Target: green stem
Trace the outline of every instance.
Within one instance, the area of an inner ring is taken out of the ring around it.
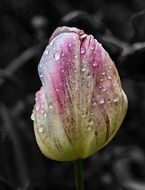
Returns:
[[[81,159],[77,159],[79,160],[74,161],[74,166],[75,176],[76,190],[84,190],[84,184],[83,169],[83,161]]]

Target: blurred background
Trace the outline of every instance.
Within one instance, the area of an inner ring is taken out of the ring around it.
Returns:
[[[129,107],[125,121],[114,139],[107,147],[84,161],[86,190],[145,190],[145,116],[145,71],[144,67],[145,61],[145,0],[128,0],[124,1],[118,0],[50,0],[1,0],[0,3],[0,190],[56,190],[60,189],[67,190],[74,190],[73,163],[65,162],[57,162],[49,160],[42,155],[37,147],[33,131],[33,125],[30,118],[34,103],[35,92],[39,89],[41,85],[37,71],[37,66],[43,51],[48,42],[49,37],[56,27],[64,25],[77,27],[84,30],[87,34],[93,34],[102,44],[110,54],[118,69],[121,79],[123,87],[128,97],[129,103]]]

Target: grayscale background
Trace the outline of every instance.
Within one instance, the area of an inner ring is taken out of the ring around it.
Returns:
[[[30,118],[34,103],[35,92],[39,89],[41,85],[37,71],[37,66],[43,51],[48,42],[49,37],[56,27],[64,25],[77,27],[84,30],[87,34],[93,34],[105,48],[109,52],[117,67],[120,75],[123,87],[128,97],[129,105],[127,115],[120,129],[115,137],[110,144],[100,151],[84,161],[86,190],[145,190],[145,68],[145,0],[128,0],[124,1],[120,0],[53,0],[0,0],[0,190],[75,190],[73,168],[73,163],[69,162],[56,162],[48,159],[43,156],[37,146],[34,135],[32,122]]]

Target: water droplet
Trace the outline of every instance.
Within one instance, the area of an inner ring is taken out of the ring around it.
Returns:
[[[91,47],[91,50],[94,50],[94,47]]]
[[[58,51],[56,52],[55,52],[54,56],[55,60],[59,60],[60,58],[60,52]]]
[[[85,52],[85,48],[83,47],[81,47],[81,54],[84,54]]]
[[[93,119],[91,118],[89,121],[89,125],[92,126],[94,123]]]
[[[86,76],[90,79],[92,77],[90,73]]]
[[[78,58],[78,55],[75,55],[75,58]]]
[[[105,75],[105,72],[102,72],[102,75]]]
[[[84,78],[81,80],[84,82],[87,80]]]
[[[48,104],[48,108],[51,109],[53,108],[52,103],[53,102],[49,102]]]
[[[44,131],[43,127],[39,127],[38,129],[39,133],[42,133]]]
[[[64,69],[62,69],[61,72],[64,72]]]
[[[110,104],[111,102],[110,98],[107,102]]]
[[[95,100],[92,104],[94,107],[96,104]]]
[[[82,69],[82,72],[85,72],[86,70],[86,68],[84,66]]]
[[[113,67],[109,66],[109,70],[110,69]]]
[[[94,114],[92,111],[90,115],[93,116]]]
[[[67,45],[70,47],[73,45],[70,43]]]
[[[100,89],[103,87],[99,86],[99,90]]]
[[[103,88],[102,91],[105,92],[106,90],[106,88]]]
[[[56,89],[57,93],[59,90],[57,87]]]
[[[91,127],[89,127],[88,126],[87,131],[91,131]]]
[[[116,103],[119,101],[119,97],[117,97],[119,96],[115,97],[113,101]]]
[[[65,54],[65,53],[63,51],[62,56],[63,58]]]
[[[96,62],[92,64],[94,65],[93,66],[95,67],[99,64]]]
[[[44,110],[41,110],[42,115],[44,112]]]
[[[47,117],[47,113],[44,113],[44,117],[46,118]]]
[[[51,47],[53,45],[53,41],[51,41],[50,43]]]
[[[97,98],[97,99],[99,103],[100,104],[104,104],[104,102],[105,102],[103,97],[98,95]]]
[[[37,112],[40,108],[40,104],[36,104],[36,110]]]
[[[86,118],[86,117],[85,113],[82,113],[82,118]]]
[[[44,53],[46,56],[48,54],[48,50],[45,50]]]
[[[43,74],[40,74],[40,78],[43,78]]]
[[[75,68],[74,73],[77,73],[77,70]]]
[[[99,102],[100,104],[104,104],[104,99],[102,98]]]
[[[100,79],[101,83],[103,80],[104,79]]]
[[[111,76],[106,77],[110,80],[111,80]]]
[[[39,64],[40,69],[42,66],[42,64]]]
[[[32,113],[31,117],[31,121],[32,119],[34,122],[35,116],[34,118],[34,113]]]
[[[40,119],[38,117],[37,122],[40,123]]]

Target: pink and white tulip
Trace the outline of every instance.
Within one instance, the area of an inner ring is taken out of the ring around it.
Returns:
[[[125,116],[127,108],[127,98],[121,86],[119,75],[113,62],[100,43],[91,35],[87,35],[83,31],[76,28],[60,27],[55,30],[50,39],[50,43],[46,48],[40,61],[38,68],[40,78],[42,82],[42,87],[36,94],[36,103],[33,111],[32,118],[34,121],[34,128],[36,139],[42,153],[50,159],[62,161],[67,161],[85,158],[91,155],[103,147],[111,140],[118,130]]]

